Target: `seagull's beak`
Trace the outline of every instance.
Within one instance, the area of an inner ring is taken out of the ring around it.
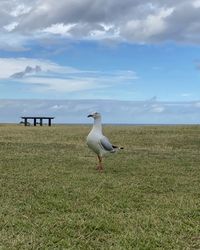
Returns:
[[[86,117],[90,118],[88,117],[93,117],[93,115],[92,116],[91,114]]]

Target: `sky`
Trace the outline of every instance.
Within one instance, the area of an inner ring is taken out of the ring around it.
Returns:
[[[102,113],[104,122],[113,123],[171,123],[200,123],[200,0],[125,0],[121,1],[107,0],[37,0],[0,0],[0,122],[18,122],[21,115],[52,115],[56,117],[55,121],[60,123],[87,123],[86,115],[94,110]]]

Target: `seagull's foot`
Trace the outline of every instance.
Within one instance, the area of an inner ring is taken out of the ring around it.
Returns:
[[[103,172],[103,170],[104,170],[102,165],[97,165],[96,170],[100,171],[98,172]]]
[[[102,165],[99,165],[99,172],[103,172],[104,170]]]
[[[102,156],[98,155],[97,155],[99,162],[98,167],[97,165],[97,170],[99,170],[99,172],[103,172],[102,158]]]

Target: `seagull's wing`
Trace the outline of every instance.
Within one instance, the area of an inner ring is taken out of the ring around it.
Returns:
[[[107,137],[103,136],[100,140],[100,144],[101,146],[104,150],[112,152],[114,149],[111,143],[110,142]]]

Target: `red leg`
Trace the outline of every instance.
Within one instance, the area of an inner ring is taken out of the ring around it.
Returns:
[[[97,168],[97,170],[102,171],[103,171],[102,158],[101,156],[97,155],[98,156],[99,164]]]

